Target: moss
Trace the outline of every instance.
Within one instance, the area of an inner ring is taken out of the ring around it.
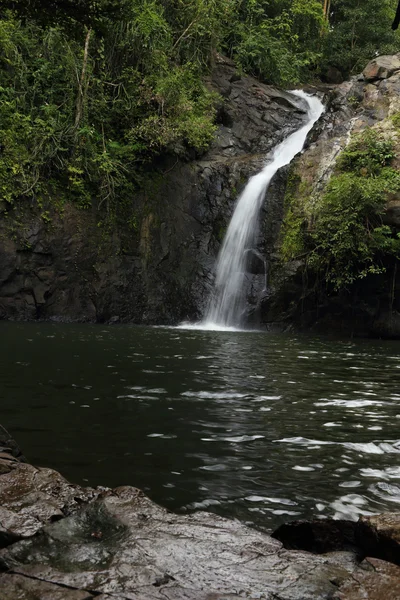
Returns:
[[[304,236],[305,220],[303,214],[297,214],[291,207],[287,213],[283,225],[283,238],[281,246],[281,255],[284,261],[287,261],[295,258],[304,253]]]
[[[304,232],[306,225],[305,208],[309,191],[309,182],[303,181],[299,173],[301,166],[301,159],[292,163],[289,171],[286,189],[284,199],[284,207],[285,215],[281,231],[281,236],[280,251],[281,257],[284,262],[291,260],[304,253]]]
[[[396,129],[400,129],[400,112],[397,112],[391,116],[391,121],[393,125]]]

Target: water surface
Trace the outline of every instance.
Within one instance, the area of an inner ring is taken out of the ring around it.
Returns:
[[[290,335],[165,329],[142,327],[0,323],[0,422],[12,432],[31,462],[59,470],[76,483],[110,486],[129,484],[142,488],[157,502],[175,511],[210,510],[270,529],[291,519],[331,516],[353,518],[370,513],[400,509],[400,342],[359,341],[345,342]]]

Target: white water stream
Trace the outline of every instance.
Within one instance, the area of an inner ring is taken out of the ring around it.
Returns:
[[[317,97],[308,95],[301,91],[294,91],[293,94],[305,100],[308,105],[308,120],[300,129],[289,136],[275,148],[270,161],[265,165],[261,172],[251,178],[239,198],[226,234],[217,260],[214,290],[205,319],[195,327],[203,329],[230,329],[243,328],[244,312],[246,297],[245,281],[246,273],[246,251],[253,247],[257,230],[259,213],[269,186],[272,179],[279,169],[290,163],[295,156],[302,150],[308,134],[325,109]]]

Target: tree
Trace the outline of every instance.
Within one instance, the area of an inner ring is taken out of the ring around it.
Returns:
[[[267,81],[282,84],[291,84],[306,80],[310,72],[316,69],[321,55],[321,44],[320,35],[325,26],[321,0],[243,0],[237,3],[234,17],[228,25],[223,44],[227,52],[246,70]]]
[[[395,8],[395,0],[332,0],[331,6],[330,27],[329,35],[325,39],[323,67],[333,66],[341,70],[344,76],[362,70],[368,61],[377,54],[390,54],[398,51],[398,39],[395,33],[390,28]]]

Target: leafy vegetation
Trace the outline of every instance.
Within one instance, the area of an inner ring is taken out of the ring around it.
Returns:
[[[326,27],[325,21],[320,0],[268,0],[237,2],[231,23],[223,43],[227,51],[242,67],[244,71],[250,72],[268,81],[282,84],[303,82],[310,74],[311,70],[316,68],[321,57],[322,43],[322,34]]]
[[[129,199],[158,155],[168,152],[183,157],[205,151],[215,135],[215,96],[204,86],[203,77],[212,66],[216,50],[232,56],[239,68],[275,84],[295,84],[321,76],[331,64],[346,73],[357,68],[378,50],[394,48],[395,34],[389,29],[395,0],[366,0],[362,4],[355,0],[332,0],[329,12],[321,0],[1,0],[0,9],[0,200],[10,206],[18,200],[35,202],[43,206],[50,197],[61,203],[68,198],[84,209],[93,206],[112,215]]]
[[[398,35],[391,30],[391,26],[396,10],[397,2],[392,0],[337,0],[332,0],[329,24],[329,33],[325,36],[321,63],[322,73],[331,65],[339,69],[344,76],[361,71],[371,58],[379,54],[395,54],[399,48]]]
[[[355,280],[364,278],[369,274],[376,274],[385,271],[385,259],[389,256],[400,257],[400,236],[388,226],[383,224],[382,219],[388,196],[400,191],[400,172],[390,166],[395,155],[393,139],[386,138],[373,129],[368,129],[353,138],[338,160],[335,174],[331,178],[323,195],[306,217],[299,204],[293,203],[288,210],[284,227],[284,236],[282,252],[285,259],[292,259],[301,255],[307,257],[307,266],[337,290],[352,284]]]
[[[183,154],[188,145],[201,153],[207,146],[214,134],[214,98],[206,89],[201,80],[201,62],[206,62],[210,47],[203,31],[186,33],[196,48],[197,60],[182,60],[189,43],[182,50],[181,41],[155,0],[142,0],[131,4],[121,20],[101,23],[103,31],[97,31],[77,22],[72,29],[64,25],[43,27],[34,20],[22,22],[10,13],[0,21],[1,116],[0,135],[0,181],[1,199],[11,203],[20,198],[32,198],[40,203],[48,196],[69,196],[84,208],[94,202],[111,210],[116,199],[130,194],[139,181],[143,165],[163,150]]]

